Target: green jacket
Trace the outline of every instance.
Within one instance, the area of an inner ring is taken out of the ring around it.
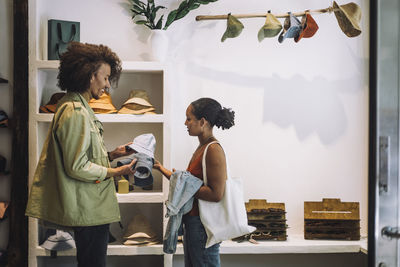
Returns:
[[[48,132],[34,176],[26,211],[26,215],[64,226],[88,226],[105,224],[120,221],[120,214],[113,179],[105,179],[107,170],[110,165],[102,136],[103,128],[85,99],[80,94],[68,92],[60,101]]]

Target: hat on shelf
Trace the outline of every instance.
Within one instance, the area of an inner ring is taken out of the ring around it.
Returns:
[[[1,110],[0,111],[0,128],[4,128],[8,127],[8,116],[5,111]]]
[[[7,208],[9,205],[9,203],[7,202],[0,202],[0,220],[4,219],[6,218],[6,214]]]
[[[361,8],[357,4],[353,2],[343,5],[338,5],[335,0],[333,3],[334,13],[341,29],[348,37],[355,37],[361,34],[361,29],[359,25],[361,18]]]
[[[52,95],[50,99],[46,105],[40,107],[39,109],[41,113],[55,113],[56,108],[59,101],[65,94],[64,92],[57,92]]]
[[[149,99],[145,90],[132,90],[129,95],[129,99],[123,104],[121,108],[118,112],[120,114],[133,114],[137,115],[142,114],[155,114],[155,109],[151,103],[150,103]]]
[[[294,38],[298,36],[302,28],[301,23],[291,12],[288,12],[289,16],[285,18],[283,31],[281,33],[278,39],[279,43],[281,43],[287,38]]]
[[[133,217],[133,218],[129,223],[127,228],[123,236],[123,238],[127,240],[124,243],[124,245],[137,245],[153,243],[157,240],[157,238],[156,234],[152,228],[149,221],[147,219],[143,214],[138,214]]]
[[[223,35],[221,39],[221,42],[223,42],[228,38],[234,38],[240,35],[244,27],[242,23],[235,17],[230,13],[228,14],[227,23],[227,28]]]
[[[56,234],[49,236],[40,246],[48,250],[57,251],[61,251],[71,249],[76,247],[75,242],[71,234],[65,231],[60,230],[56,230]]]
[[[300,33],[296,38],[295,36],[295,42],[297,42],[301,40],[301,38],[309,38],[313,36],[317,31],[319,28],[316,22],[310,14],[310,13],[306,11],[302,18],[301,25],[302,25],[302,29]]]
[[[269,12],[271,12],[270,9],[266,15],[266,19],[265,23],[261,28],[258,33],[258,39],[260,43],[264,38],[268,38],[273,37],[279,34],[279,33],[282,29],[282,26],[280,22],[274,15]]]
[[[99,114],[106,114],[115,113],[118,111],[117,110],[113,104],[112,101],[111,96],[107,93],[106,92],[102,94],[99,99],[96,99],[92,98],[89,102],[89,106],[93,109],[94,113]]]

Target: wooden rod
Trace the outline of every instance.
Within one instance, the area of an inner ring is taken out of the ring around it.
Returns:
[[[329,7],[327,8],[314,10],[302,11],[304,12],[299,12],[291,13],[295,16],[302,16],[306,14],[306,12],[315,14],[330,13],[334,11],[339,11],[339,9],[334,9],[333,7]],[[229,15],[198,15],[200,16],[196,16],[196,21],[205,20],[216,20],[227,19]],[[233,16],[239,19],[240,18],[257,18],[266,17],[266,13],[262,13],[264,14],[234,14]],[[289,16],[288,12],[283,14],[274,14],[275,17],[280,18],[284,18]]]

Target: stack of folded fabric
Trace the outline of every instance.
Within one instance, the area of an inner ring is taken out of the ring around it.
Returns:
[[[100,97],[100,98],[96,100],[97,99],[92,98],[89,102],[89,106],[93,109],[94,113],[99,114],[106,114],[117,113],[117,109],[115,107],[112,102],[111,96],[107,93],[103,93]]]
[[[313,201],[304,202],[304,238],[314,240],[314,239],[329,240],[360,240],[360,219],[359,202],[343,202],[339,199],[333,199],[325,198],[321,201],[323,202]]]
[[[257,242],[254,240],[266,240],[283,241],[287,239],[287,228],[285,212],[285,203],[269,203],[264,199],[250,199],[249,202],[245,203],[249,225],[256,227],[256,229],[253,233],[234,239],[236,241],[241,241],[248,240],[252,242]]]
[[[148,97],[146,91],[142,90],[132,90],[130,93],[129,98],[123,105],[121,109],[117,112],[120,114],[133,114],[137,115],[142,114],[156,114],[154,111],[156,110],[150,102]]]
[[[57,92],[59,93],[54,93],[51,97],[48,103],[47,104],[40,107],[40,112],[43,113],[55,113],[56,108],[59,101],[65,94],[64,92]]]
[[[123,244],[126,245],[152,245],[158,243],[156,234],[151,227],[150,223],[144,215],[138,214],[131,220],[123,237],[125,241]]]

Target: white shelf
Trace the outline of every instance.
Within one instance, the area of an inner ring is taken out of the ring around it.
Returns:
[[[259,244],[253,244],[247,241],[240,243],[232,241],[223,241],[220,247],[220,254],[296,254],[319,253],[358,253],[362,251],[362,247],[366,247],[366,238],[364,238],[359,241],[314,240],[306,240],[301,236],[289,236],[287,241],[259,241]],[[178,244],[176,254],[179,255],[183,255],[183,244]]]
[[[163,203],[164,201],[164,196],[162,192],[150,193],[151,192],[147,193],[143,192],[145,193],[140,193],[116,194],[119,203]]]
[[[141,73],[143,72],[148,73],[154,72],[156,73],[160,73],[164,70],[164,66],[159,62],[145,61],[123,61],[122,64],[122,72]],[[36,63],[36,67],[39,69],[51,69],[55,70],[58,69],[59,65],[59,60],[37,60]]]
[[[294,237],[289,237],[287,241],[259,241],[259,244],[253,244],[249,242],[245,242],[239,243],[231,241],[223,241],[220,248],[220,254],[302,254],[335,253],[366,253],[367,239],[363,238],[359,241],[339,241],[317,240],[304,240],[302,236],[292,236]],[[158,245],[146,246],[136,246],[114,245],[109,245],[107,255],[163,255],[163,244],[156,244]],[[38,256],[50,256],[50,252],[38,246],[36,250]],[[59,256],[74,256],[76,252],[75,248],[70,250],[64,251],[58,253]],[[175,255],[183,255],[183,245],[178,243]]]
[[[114,245],[108,245],[107,254],[108,256],[117,255],[125,256],[142,255],[163,255],[163,245],[159,244],[148,246],[136,246]],[[47,250],[37,245],[36,252],[36,256],[50,256],[50,251]],[[76,256],[76,249],[71,249],[69,250],[56,252],[58,256]]]
[[[165,118],[164,115],[160,114],[150,115],[151,114],[146,115],[146,114],[141,115],[123,114],[96,114],[96,116],[101,122],[106,123],[142,123],[161,123],[165,122]],[[41,122],[51,122],[53,118],[54,114],[39,114],[41,113],[33,115],[35,116],[36,121]]]

